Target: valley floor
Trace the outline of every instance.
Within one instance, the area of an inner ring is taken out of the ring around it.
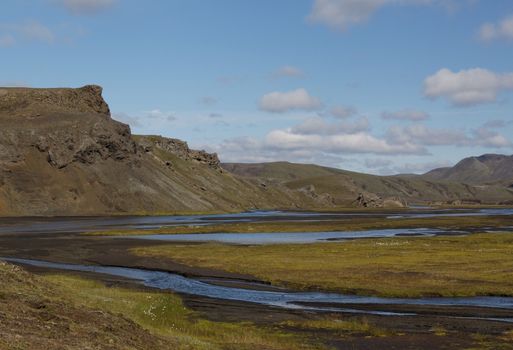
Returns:
[[[470,307],[435,307],[396,305],[381,305],[380,310],[414,312],[415,316],[389,316],[295,310],[153,290],[125,279],[100,274],[63,272],[26,266],[29,272],[9,264],[0,263],[0,349],[293,349],[513,349],[513,324],[482,319],[478,317],[513,317],[513,311]],[[133,267],[172,272],[220,285],[273,290],[274,286],[308,290],[328,290],[353,294],[409,297],[432,296],[513,295],[513,237],[511,233],[479,233],[480,227],[507,225],[511,217],[426,218],[418,227],[475,227],[475,233],[465,236],[411,237],[368,239],[325,243],[246,246],[211,243],[175,243],[115,237],[91,236],[64,233],[0,234],[0,256],[24,258],[78,264]],[[301,225],[308,230],[315,226],[345,228],[352,221],[296,222],[276,222],[237,223],[230,230],[258,232],[265,226],[279,232],[298,230]],[[353,222],[355,226],[391,225],[381,218]],[[212,231],[226,229],[226,225],[207,227]],[[354,305],[361,309],[374,309],[368,305]],[[471,315],[475,318],[458,318]]]

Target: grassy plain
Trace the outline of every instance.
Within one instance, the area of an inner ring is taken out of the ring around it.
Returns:
[[[297,333],[290,332],[278,325],[274,327],[257,326],[252,323],[213,322],[202,318],[197,314],[184,306],[180,298],[172,293],[107,286],[101,282],[67,274],[57,274],[34,276],[17,267],[0,262],[0,277],[3,282],[0,286],[0,349],[27,349],[36,350],[65,348],[70,349],[189,349],[256,349],[287,350],[300,349],[307,350],[324,349],[322,345],[313,344]],[[359,322],[355,322],[353,326],[347,329],[349,335]]]
[[[370,239],[314,244],[291,244],[248,246],[225,245],[213,243],[197,244],[172,244],[132,249],[136,255],[166,258],[192,266],[210,268],[251,275],[276,285],[305,290],[328,290],[354,294],[402,297],[437,296],[465,296],[490,295],[513,296],[513,235],[508,233],[488,233],[457,237],[413,237]]]
[[[324,348],[312,344],[293,334],[270,328],[258,327],[250,323],[238,323],[214,322],[203,319],[184,306],[180,298],[172,293],[143,291],[114,287],[106,287],[103,283],[67,275],[51,275],[44,278],[57,286],[60,291],[85,307],[107,311],[116,314],[121,314],[150,332],[165,339],[170,339],[177,344],[174,348],[181,349],[253,349],[257,348],[278,350],[299,349],[311,350]]]

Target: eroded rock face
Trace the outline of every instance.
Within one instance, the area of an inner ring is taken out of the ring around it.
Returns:
[[[54,89],[0,88],[0,216],[37,215],[106,215],[124,213],[160,213],[182,211],[195,211],[246,210],[250,208],[283,208],[292,203],[303,203],[298,194],[284,188],[262,187],[251,182],[242,180],[220,169],[218,155],[190,149],[185,141],[160,137],[140,137],[132,135],[128,126],[112,119],[107,105],[101,96],[102,88],[92,85],[77,89]]]
[[[386,198],[382,198],[374,193],[364,192],[366,193],[360,193],[353,203],[356,207],[369,208],[400,208],[408,206],[404,199],[393,197]]]
[[[102,87],[95,85],[88,85],[78,89],[66,88],[46,89],[24,88],[0,88],[0,114],[5,114],[13,116],[17,116],[21,115],[30,116],[38,115],[47,111],[56,112],[91,113],[106,115],[110,115],[109,107],[102,97]]]
[[[45,154],[49,163],[56,168],[63,168],[74,162],[92,164],[97,160],[110,158],[118,160],[128,159],[137,153],[137,147],[130,134],[130,130],[128,126],[111,119],[108,106],[101,96],[102,88],[98,86],[91,85],[76,89],[30,89],[24,88],[0,89],[0,163],[5,165],[18,163],[24,160],[24,150],[31,147]]]
[[[167,138],[159,136],[138,136],[138,143],[143,150],[150,151],[155,148],[171,153],[186,161],[193,161],[207,165],[212,168],[220,170],[220,161],[216,153],[209,153],[203,150],[194,150],[190,149],[187,143],[179,139]]]

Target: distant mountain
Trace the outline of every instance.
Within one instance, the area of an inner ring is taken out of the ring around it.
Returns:
[[[423,175],[422,178],[431,180],[458,182],[477,185],[496,183],[502,183],[509,186],[513,183],[513,156],[494,154],[486,154],[481,156],[465,158],[455,165],[456,166],[435,169]]]
[[[250,164],[244,163],[221,163],[223,168],[239,176],[280,184],[292,190],[299,191],[314,197],[324,196],[337,206],[392,206],[398,202],[421,203],[436,203],[440,204],[449,203],[508,203],[513,200],[513,191],[502,184],[481,185],[477,186],[456,181],[437,180],[427,177],[411,175],[379,176],[348,171],[315,165],[290,163],[286,162],[273,162],[271,163]]]

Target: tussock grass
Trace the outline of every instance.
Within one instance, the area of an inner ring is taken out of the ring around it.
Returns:
[[[74,301],[87,307],[116,313],[134,321],[152,333],[165,338],[172,339],[180,345],[179,349],[203,349],[207,350],[224,349],[268,349],[272,350],[317,349],[323,349],[321,345],[315,346],[309,344],[296,335],[269,328],[258,327],[250,323],[230,323],[214,322],[199,318],[195,313],[185,307],[178,296],[164,292],[140,291],[116,287],[107,287],[102,283],[68,275],[51,275],[44,277],[57,286],[61,293]]]
[[[137,255],[171,259],[192,266],[225,270],[230,272],[248,274],[277,285],[305,290],[310,289],[330,290],[344,293],[398,297],[443,296],[465,296],[492,295],[513,296],[513,234],[504,233],[492,234],[488,233],[459,237],[451,237],[366,239],[332,243],[248,246],[240,246],[209,243],[195,245],[177,244],[139,248],[131,250]]]
[[[350,335],[361,335],[379,337],[384,337],[392,334],[390,331],[377,327],[368,322],[365,318],[361,319],[339,320],[341,319],[322,318],[324,319],[318,319],[298,321],[287,321],[282,323],[283,326],[297,328],[310,331],[327,331],[332,332],[342,337]]]

